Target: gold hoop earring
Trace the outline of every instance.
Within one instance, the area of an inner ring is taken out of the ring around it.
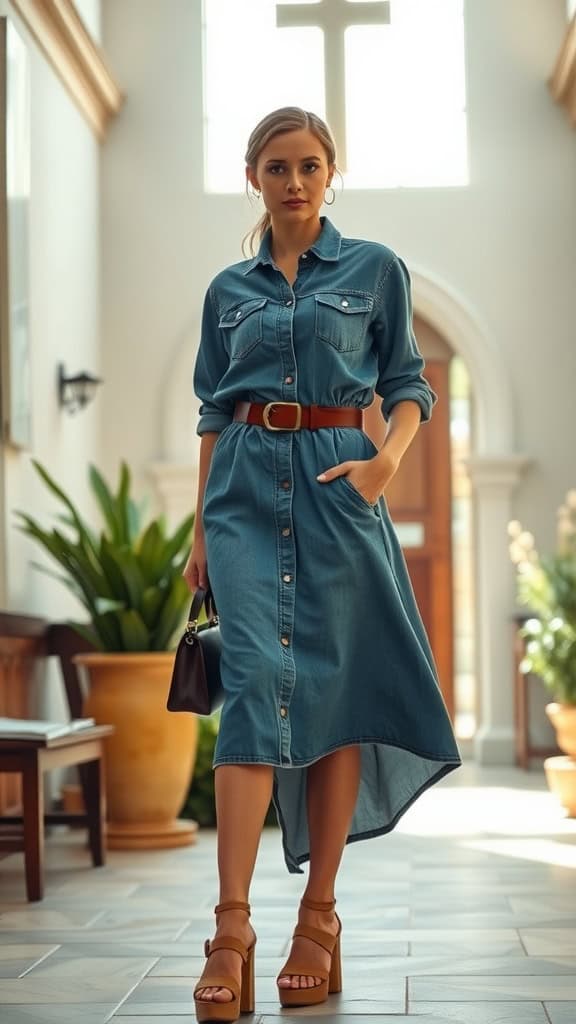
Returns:
[[[326,190],[324,202],[328,205],[333,205],[335,201],[335,191],[333,187],[329,186]],[[329,190],[332,194],[332,197],[329,201],[326,197],[326,196]]]

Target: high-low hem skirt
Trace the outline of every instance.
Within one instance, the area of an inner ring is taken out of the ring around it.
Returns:
[[[271,433],[262,428],[233,421],[216,439],[205,490],[203,513],[208,572],[220,618],[222,642],[221,674],[225,693],[213,764],[267,764],[274,767],[273,799],[282,835],[287,870],[295,874],[310,856],[306,803],[307,770],[312,763],[342,747],[359,745],[361,753],[361,778],[347,843],[388,833],[420,794],[462,763],[403,555],[383,497],[371,505],[344,476],[322,485],[315,476],[324,469],[346,460],[371,458],[377,449],[364,432],[350,428]]]

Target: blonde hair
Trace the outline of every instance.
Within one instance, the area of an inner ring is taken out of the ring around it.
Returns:
[[[334,139],[330,129],[324,120],[314,113],[295,106],[288,106],[277,109],[265,116],[254,128],[249,138],[244,162],[255,172],[258,158],[262,150],[274,136],[296,130],[308,130],[315,135],[324,148],[329,165],[336,164],[336,152]],[[246,242],[250,255],[254,255],[271,222],[270,215],[267,210],[254,227],[242,240],[242,252],[246,256]],[[249,196],[247,181],[246,189]]]

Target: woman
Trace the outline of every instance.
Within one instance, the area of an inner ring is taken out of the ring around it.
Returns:
[[[211,584],[219,613],[223,648],[221,670],[226,695],[214,757],[220,890],[215,941],[206,944],[207,964],[194,994],[198,1020],[233,1020],[253,1007],[253,956],[256,937],[250,924],[248,894],[264,819],[272,797],[278,814],[287,869],[295,873],[309,859],[309,875],[288,960],[277,980],[282,1005],[318,1004],[340,988],[340,921],[335,911],[335,880],[345,843],[389,832],[419,794],[461,763],[424,628],[383,494],[421,422],[428,420],[437,397],[423,377],[423,362],[412,330],[409,274],[404,263],[387,245],[343,237],[320,211],[336,169],[334,141],[326,124],[313,114],[291,106],[270,113],[252,131],[246,156],[246,177],[267,210],[256,230],[260,243],[257,255],[224,269],[211,282],[205,300],[193,388],[202,403],[197,431],[201,439],[195,542],[184,574],[192,590]],[[380,451],[362,430],[362,411],[377,391],[389,429]]]

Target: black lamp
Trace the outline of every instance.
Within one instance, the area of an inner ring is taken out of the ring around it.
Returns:
[[[84,371],[74,376],[66,376],[63,363],[58,365],[58,389],[60,405],[72,414],[85,407],[94,398],[98,385],[102,383],[102,379],[91,375]]]

